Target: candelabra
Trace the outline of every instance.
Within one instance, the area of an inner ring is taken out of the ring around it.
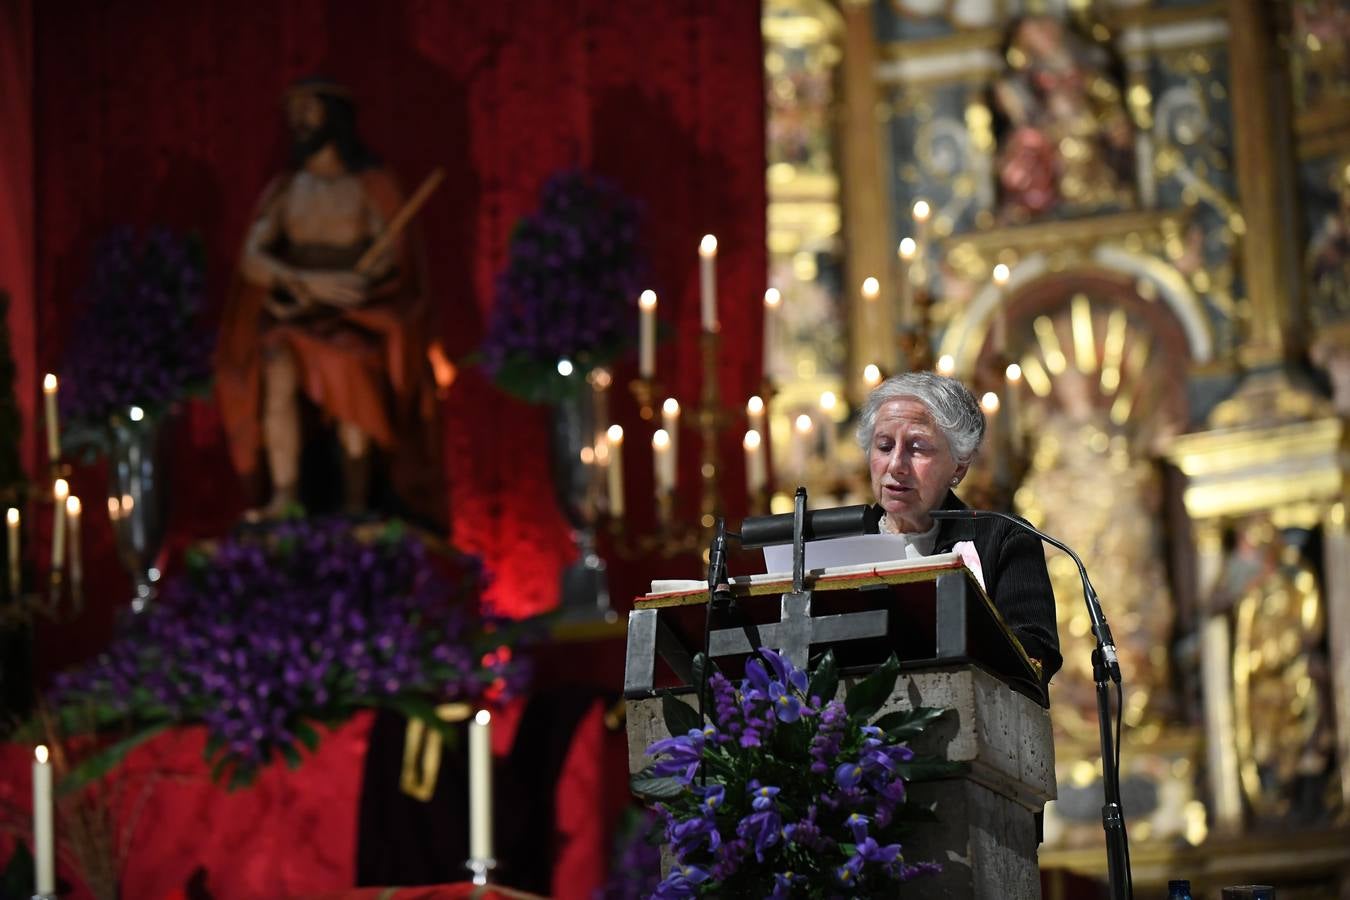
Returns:
[[[37,620],[68,621],[80,615],[84,603],[81,540],[82,503],[69,490],[69,467],[57,460],[50,465],[52,490],[31,494],[25,503],[24,491],[13,489],[4,496],[3,503],[6,508],[6,577],[4,581],[4,604],[0,606],[0,629],[30,624]],[[51,533],[50,565],[25,572],[25,520],[36,518],[47,519],[46,509],[50,509]],[[42,516],[32,515],[35,510],[43,510]],[[27,517],[22,510],[26,507],[30,512]]]

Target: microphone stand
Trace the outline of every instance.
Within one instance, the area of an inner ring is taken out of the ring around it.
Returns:
[[[957,510],[934,510],[929,513],[935,519],[972,519],[994,517],[1002,519],[1066,553],[1077,566],[1083,586],[1085,600],[1096,644],[1091,657],[1097,704],[1102,761],[1104,802],[1102,817],[1107,852],[1108,880],[1111,900],[1132,900],[1133,896],[1127,833],[1120,793],[1119,768],[1119,734],[1113,735],[1110,722],[1110,688],[1113,683],[1117,693],[1118,717],[1121,713],[1123,694],[1117,649],[1097,595],[1081,559],[1070,547],[1015,516],[1000,511]]]

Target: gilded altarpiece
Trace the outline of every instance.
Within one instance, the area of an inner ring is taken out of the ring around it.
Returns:
[[[1230,430],[1241,399],[1218,403],[1239,384],[1245,342],[1263,311],[1249,298],[1242,255],[1250,224],[1262,215],[1239,201],[1228,2],[875,2],[881,117],[893,157],[881,185],[892,201],[892,246],[917,238],[918,262],[897,259],[897,331],[922,327],[939,363],[1002,401],[992,419],[988,458],[969,481],[975,502],[1015,509],[1080,551],[1107,606],[1127,673],[1122,783],[1138,884],[1156,883],[1187,865],[1201,884],[1241,881],[1251,850],[1280,828],[1303,829],[1278,839],[1303,848],[1271,866],[1293,872],[1318,853],[1317,878],[1345,865],[1335,846],[1345,808],[1346,721],[1350,706],[1334,674],[1350,657],[1328,598],[1345,596],[1344,484],[1335,461],[1342,428],[1316,382],[1255,403],[1292,408],[1289,418],[1212,452],[1195,437]],[[1049,558],[1066,664],[1052,688],[1060,798],[1046,814],[1044,865],[1101,874],[1101,787],[1087,617],[1073,564],[1052,552]],[[1317,157],[1303,152],[1302,177],[1322,183],[1322,204],[1308,222],[1311,320],[1344,322],[1350,170],[1326,148]],[[1236,506],[1207,511],[1195,505],[1197,472],[1235,447],[1267,461],[1228,483]],[[1293,445],[1313,457],[1319,485],[1289,502],[1279,453]],[[1292,20],[1305,50],[1346,24],[1323,4],[1309,3]],[[1307,96],[1337,97],[1345,55],[1322,56]],[[915,291],[932,299],[917,323]],[[993,277],[999,262],[1009,267],[1005,283]]]

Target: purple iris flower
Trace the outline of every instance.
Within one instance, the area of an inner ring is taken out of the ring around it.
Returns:
[[[793,694],[785,689],[783,685],[778,682],[771,682],[769,689],[769,696],[775,716],[780,722],[791,723],[797,721],[802,713],[802,705],[799,699]]]
[[[773,670],[774,678],[782,684],[790,686],[804,695],[808,687],[808,680],[805,672],[798,669],[776,652],[768,648],[760,648],[760,652]]]
[[[714,810],[722,804],[725,798],[725,786],[721,784],[713,784],[702,787],[701,791],[703,798],[703,805],[708,812]]]
[[[742,819],[737,828],[737,834],[748,842],[752,847],[758,861],[763,862],[765,851],[779,841],[782,835],[782,824],[780,815],[774,810],[765,810],[752,813]]]
[[[836,769],[835,780],[838,785],[844,788],[852,788],[858,784],[864,772],[862,764],[856,761],[841,763]]]
[[[691,865],[681,865],[673,868],[669,876],[658,885],[652,897],[658,900],[685,900],[697,896],[697,886],[709,879],[710,875],[707,870]]]
[[[714,819],[710,813],[705,815],[669,824],[666,835],[677,857],[682,859],[693,853],[706,843],[709,850],[714,852],[721,844],[721,836]]]
[[[758,811],[772,809],[774,805],[774,799],[780,792],[780,788],[775,786],[763,786],[756,780],[752,780],[747,787],[752,799],[752,808]]]
[[[682,783],[687,785],[691,783],[701,761],[705,740],[705,731],[701,729],[690,729],[686,735],[664,739],[653,743],[647,750],[647,754],[653,756],[668,754],[667,758],[654,764],[652,772],[658,776],[673,776]]]
[[[855,812],[850,814],[845,822],[853,835],[855,842],[860,843],[866,839],[868,835],[868,827],[870,820],[865,816]]]
[[[872,837],[868,837],[857,844],[856,857],[866,862],[890,865],[899,857],[901,850],[901,844],[893,844],[882,846]]]

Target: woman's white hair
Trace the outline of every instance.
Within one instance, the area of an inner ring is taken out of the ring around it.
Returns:
[[[926,371],[916,371],[894,376],[883,382],[870,393],[860,414],[856,435],[859,444],[865,452],[869,451],[875,430],[878,411],[885,403],[900,399],[912,399],[923,404],[947,440],[954,458],[961,464],[969,463],[978,449],[985,433],[986,423],[984,414],[971,392],[958,380]]]

